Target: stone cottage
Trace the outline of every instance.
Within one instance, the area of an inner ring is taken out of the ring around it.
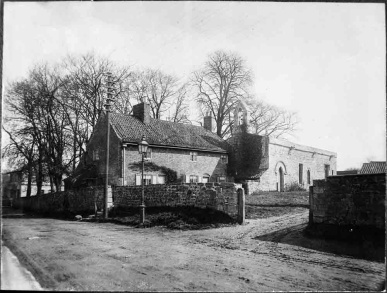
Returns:
[[[236,182],[244,183],[244,188],[249,192],[261,190],[264,191],[285,191],[291,184],[296,184],[306,189],[313,184],[313,180],[326,178],[327,176],[336,175],[336,164],[337,154],[333,152],[307,146],[297,144],[284,140],[278,139],[271,137],[252,134],[248,132],[248,114],[246,108],[243,103],[239,103],[235,109],[234,114],[234,124],[232,136],[227,141],[231,146],[229,176],[233,176]]]
[[[204,117],[204,127],[196,126],[190,124],[176,123],[150,118],[150,105],[143,103],[133,106],[133,115],[127,115],[115,113],[110,113],[110,140],[109,163],[109,184],[118,186],[127,185],[141,185],[141,155],[138,150],[138,144],[144,135],[149,145],[145,160],[144,182],[146,185],[153,184],[167,184],[174,176],[177,182],[198,183],[234,181],[227,177],[228,150],[227,143],[210,130],[212,126],[212,118]],[[91,185],[103,183],[105,177],[106,147],[106,137],[107,121],[104,114],[98,122],[87,146],[87,152],[78,169],[86,170],[86,172],[79,172],[72,180],[75,185],[86,184]]]
[[[150,118],[150,105],[143,103],[133,106],[133,115],[127,115],[115,113],[110,113],[109,185],[141,185],[141,156],[138,151],[138,144],[141,140],[143,135],[149,144],[145,167],[144,184],[161,184],[170,183],[171,178],[177,178],[174,182],[199,183],[233,181],[244,184],[245,192],[261,191],[284,191],[292,184],[297,184],[307,189],[315,179],[322,179],[331,175],[336,175],[336,153],[311,147],[295,144],[287,141],[249,133],[246,107],[241,102],[236,108],[234,114],[234,125],[232,135],[227,141],[222,139],[212,132],[212,120],[210,116],[204,117],[204,127],[195,126],[188,124],[176,123]],[[98,122],[87,147],[87,152],[78,168],[78,172],[71,180],[73,186],[103,184],[105,176],[105,158],[107,121],[103,115]]]

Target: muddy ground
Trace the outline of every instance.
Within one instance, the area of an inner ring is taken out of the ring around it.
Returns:
[[[308,218],[308,209],[300,212],[262,219],[249,219],[247,225],[213,229],[190,231],[169,230],[162,227],[141,229],[109,223],[80,222],[37,218],[3,218],[3,238],[5,243],[31,271],[43,287],[56,290],[111,290],[140,291],[270,291],[274,290],[293,291],[341,290],[356,291],[381,290],[385,277],[385,263],[361,259],[345,255],[347,249],[344,244],[305,238],[302,233]],[[340,246],[342,252],[331,249]]]

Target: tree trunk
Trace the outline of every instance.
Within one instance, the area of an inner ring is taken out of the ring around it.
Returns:
[[[30,164],[29,164],[28,168],[28,172],[27,177],[28,175],[27,184],[27,190],[26,197],[30,197],[31,196],[31,192],[32,178],[32,168]]]

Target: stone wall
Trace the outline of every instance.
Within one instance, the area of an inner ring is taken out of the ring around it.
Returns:
[[[313,185],[310,189],[310,222],[340,225],[365,226],[372,226],[378,228],[384,228],[385,222],[385,210],[386,174],[362,174],[360,175],[332,176],[324,180],[314,180]]]
[[[208,207],[219,210],[231,215],[237,214],[237,191],[242,185],[231,183],[193,183],[190,184],[156,185],[149,185],[144,187],[145,191],[145,204],[147,207],[160,206],[192,206],[204,208]],[[113,199],[115,207],[140,206],[142,186],[117,186],[113,188]]]
[[[66,212],[74,213],[83,212],[94,213],[95,209],[102,210],[104,206],[104,186],[99,186],[97,187],[90,187],[78,190],[71,190],[28,197],[18,198],[14,201],[14,207],[37,212],[54,214],[58,214]],[[111,189],[109,186],[109,201],[111,206]]]
[[[231,183],[195,183],[190,184],[156,185],[150,185],[144,186],[145,196],[145,204],[147,207],[162,206],[192,206],[204,208],[208,207],[219,210],[231,215],[236,215],[238,211],[237,191],[242,185]],[[75,190],[46,194],[39,196],[34,196],[27,198],[18,198],[13,206],[28,210],[45,213],[58,214],[65,212],[76,213],[94,213],[96,204],[98,210],[102,210],[104,206],[104,186],[98,186]],[[109,206],[120,207],[138,207],[141,202],[141,186],[116,186],[114,187],[109,187]]]

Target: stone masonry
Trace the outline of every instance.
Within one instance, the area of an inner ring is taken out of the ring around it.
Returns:
[[[339,225],[368,226],[384,229],[385,223],[385,209],[386,175],[384,174],[370,174],[338,176],[329,177],[325,180],[314,180],[313,185],[310,189],[310,222]]]
[[[313,180],[321,179],[325,179],[325,168],[329,167],[329,176],[336,175],[337,167],[336,168],[337,153],[302,145],[295,144],[287,141],[273,138],[269,138],[269,147],[268,151],[269,161],[269,168],[264,172],[260,178],[259,190],[275,191],[279,190],[280,180],[280,176],[279,167],[284,171],[284,189],[286,190],[289,185],[293,183],[300,184],[303,188],[308,189],[312,184]],[[300,183],[300,164],[302,164],[302,172],[301,185]],[[308,170],[310,175],[309,182],[308,179]]]
[[[240,184],[228,183],[199,183],[197,184],[182,184],[160,185],[151,185],[145,186],[145,204],[147,207],[162,206],[191,206],[203,208],[211,208],[219,210],[231,215],[236,215],[238,212],[237,190],[241,188]],[[117,186],[113,188],[114,207],[138,207],[141,202],[141,186]]]
[[[232,183],[199,183],[195,184],[172,184],[152,185],[144,186],[145,196],[145,204],[147,207],[162,206],[191,206],[203,208],[211,208],[216,209],[231,215],[236,215],[238,212],[237,190],[242,186]],[[65,212],[76,213],[94,213],[95,209],[102,210],[104,206],[104,186],[95,186],[82,189],[59,192],[30,197],[18,198],[15,203],[15,207],[38,212],[58,214]],[[108,201],[109,207],[138,207],[141,202],[141,186],[117,186],[113,187],[109,187],[109,197]]]

